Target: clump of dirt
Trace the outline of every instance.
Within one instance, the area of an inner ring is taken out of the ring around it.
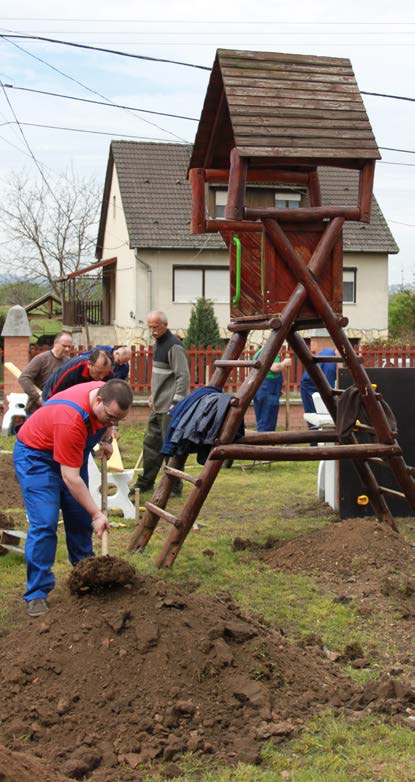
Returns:
[[[17,508],[23,508],[24,505],[19,484],[15,474],[12,454],[5,453],[0,456],[0,509]]]
[[[69,591],[73,594],[82,594],[88,591],[100,591],[104,589],[111,589],[129,584],[133,584],[136,578],[136,571],[134,567],[124,560],[116,557],[106,556],[99,557],[90,557],[78,562],[71,572],[68,578],[68,583]]]
[[[386,567],[390,570],[394,568],[400,572],[413,571],[415,564],[415,549],[403,536],[393,531],[387,524],[366,518],[364,519],[353,519],[327,526],[289,541],[278,540],[270,550],[263,552],[262,557],[273,567],[295,572],[311,570],[336,575],[366,574],[369,569],[381,570]]]
[[[187,592],[151,577],[137,577],[134,584],[108,593],[72,596],[63,588],[51,594],[49,615],[33,621],[22,615],[28,629],[23,633],[21,624],[0,639],[0,668],[3,685],[0,691],[0,738],[11,751],[29,750],[48,763],[50,768],[68,777],[104,782],[131,780],[131,769],[142,765],[180,763],[180,754],[188,751],[231,765],[240,761],[256,763],[264,740],[283,741],[292,736],[310,716],[324,707],[363,709],[367,706],[362,689],[343,673],[340,665],[329,660],[320,644],[300,645],[289,642],[283,633],[266,627],[254,619],[244,617],[229,597],[210,598]],[[43,782],[45,775],[33,773],[31,782]]]
[[[15,525],[12,516],[9,514],[4,513],[0,510],[0,529],[13,529]]]

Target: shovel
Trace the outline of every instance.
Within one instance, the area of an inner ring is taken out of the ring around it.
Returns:
[[[106,515],[108,508],[108,473],[107,460],[105,456],[103,456],[101,462],[101,509],[102,513]],[[101,542],[102,549],[101,550],[102,556],[107,556],[109,552],[108,539],[108,531],[104,530],[102,537]]]

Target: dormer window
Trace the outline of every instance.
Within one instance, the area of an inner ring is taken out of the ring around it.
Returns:
[[[297,208],[300,206],[301,198],[301,194],[299,193],[287,191],[288,192],[275,192],[275,208],[279,209],[288,208]]]

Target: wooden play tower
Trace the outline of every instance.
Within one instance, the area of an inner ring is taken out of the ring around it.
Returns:
[[[222,389],[233,368],[241,365],[250,369],[224,421],[221,433],[198,477],[184,472],[186,456],[172,456],[141,522],[130,540],[130,550],[144,549],[161,518],[173,526],[156,561],[159,567],[171,567],[226,459],[282,461],[352,459],[377,518],[397,529],[385,497],[389,493],[404,497],[415,510],[415,469],[407,466],[382,404],[343,329],[348,321],[342,315],[342,231],[345,220],[370,222],[375,162],[380,156],[349,59],[271,53],[218,50],[211,74],[189,170],[193,198],[192,233],[220,232],[229,248],[231,279],[231,338],[208,384]],[[357,423],[346,437],[336,428],[324,432],[324,441],[334,445],[309,448],[309,443],[321,441],[321,433],[311,431],[249,433],[234,443],[243,415],[286,339],[312,377],[335,423],[342,392],[332,388],[308,348],[300,331],[325,326],[340,355],[326,360],[341,361],[350,369],[368,424]],[[320,165],[355,171],[359,184],[356,205],[322,205],[319,178]],[[177,476],[194,485],[177,517],[165,510],[173,483]],[[252,329],[270,332],[258,361],[244,361],[240,359]],[[282,189],[303,194],[304,207],[278,208],[268,195]],[[209,219],[207,209],[214,188],[228,189],[224,218]],[[390,490],[378,483],[370,462],[380,462],[393,473],[399,488]],[[371,436],[371,443],[359,443],[360,430]],[[261,187],[255,200],[252,189]]]

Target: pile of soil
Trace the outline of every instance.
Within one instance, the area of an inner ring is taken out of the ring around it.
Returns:
[[[342,673],[341,666],[329,660],[317,640],[298,645],[289,642],[283,633],[265,627],[255,619],[244,617],[228,595],[207,599],[152,578],[137,577],[134,585],[98,595],[74,596],[62,587],[50,596],[50,610],[45,619],[30,620],[21,614],[28,630],[22,633],[22,623],[0,639],[0,665],[3,684],[0,694],[0,740],[13,752],[31,752],[46,762],[49,768],[71,779],[90,779],[96,782],[131,779],[131,769],[162,763],[170,776],[179,774],[180,753],[190,751],[225,763],[258,762],[262,743],[270,738],[278,743],[292,736],[310,716],[326,706],[361,710],[368,707],[399,711],[415,700],[415,694],[403,687],[382,693],[377,686],[369,694]],[[46,776],[32,772],[31,782],[41,782]]]
[[[2,453],[0,456],[0,509],[3,510],[11,508],[23,508],[24,506],[19,483],[15,475],[12,454]]]
[[[364,575],[370,570],[394,570],[400,573],[414,574],[415,568],[415,549],[403,536],[393,531],[389,525],[370,518],[354,519],[330,525],[289,541],[275,540],[266,544],[268,548],[263,554],[264,559],[273,567],[292,572],[312,571],[334,575]]]

